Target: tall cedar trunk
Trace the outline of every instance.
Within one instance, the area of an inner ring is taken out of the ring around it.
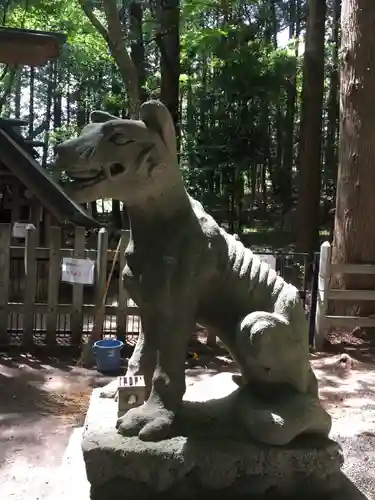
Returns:
[[[42,166],[46,167],[47,162],[48,158],[49,146],[49,139],[52,113],[51,112],[53,92],[54,90],[53,86],[54,82],[53,75],[53,63],[49,63],[47,71],[48,84],[47,89],[46,109],[45,120],[46,125],[45,128],[44,142],[42,160]]]
[[[15,83],[14,105],[14,112],[15,118],[19,119],[21,114],[21,104],[22,84],[22,76],[23,72],[24,71],[20,70],[17,75]]]
[[[53,107],[53,127],[55,135],[62,125],[62,95],[58,88],[61,83],[62,70],[61,66],[59,62],[55,62],[54,67],[54,84]],[[54,154],[56,155],[56,143],[55,148]]]
[[[77,91],[77,101],[76,120],[76,124],[79,131],[83,130],[82,129],[86,124],[86,112],[85,93],[86,91],[85,84],[84,80],[82,80],[79,85]]]
[[[308,0],[307,11],[307,24],[304,60],[301,114],[300,145],[298,165],[299,169],[299,185],[297,211],[297,251],[311,253],[319,248],[319,210],[321,175],[321,142],[322,120],[322,107],[324,87],[324,45],[326,0]]]
[[[30,67],[29,82],[29,94],[30,92],[29,100],[28,133],[28,137],[32,138],[34,129],[34,119],[35,121],[34,112],[34,102],[35,80],[35,71],[34,67]]]
[[[284,120],[283,163],[282,167],[283,177],[283,194],[282,198],[283,202],[283,212],[287,213],[290,209],[292,205],[293,183],[294,150],[295,132],[295,119],[297,91],[297,61],[299,49],[298,38],[300,34],[300,11],[299,0],[294,0],[290,2],[289,23],[289,39],[296,37],[296,42],[295,55],[296,61],[294,62],[288,77],[286,93],[286,108]]]
[[[335,192],[335,187],[337,175],[338,159],[338,149],[337,145],[339,122],[339,103],[338,99],[339,81],[338,53],[340,29],[341,0],[334,0],[333,4],[332,35],[333,50],[332,59],[332,67],[330,75],[330,85],[328,101],[327,127],[325,165],[325,173],[327,190],[327,194],[334,196]]]
[[[282,121],[282,104],[280,99],[276,106],[274,126],[275,128],[275,138],[276,144],[274,160],[270,171],[271,181],[273,188],[273,193],[278,204],[283,202],[284,188],[284,173],[282,169],[282,155],[283,151],[282,136],[283,138],[282,129],[283,124]],[[275,0],[269,0],[267,7],[268,7],[269,19],[265,35],[267,42],[273,45],[274,50],[277,50],[277,34],[279,29],[276,11]],[[264,113],[268,114],[268,110],[264,109]]]
[[[17,76],[19,70],[17,66],[13,66],[8,72],[8,69],[4,75],[5,82],[4,80],[2,85],[3,89],[0,98],[0,114],[4,112],[3,108],[8,108],[7,104],[9,103],[9,99],[11,96],[14,82]]]
[[[158,0],[158,15],[160,26],[160,31],[156,34],[156,39],[160,52],[161,84],[161,101],[166,105],[170,112],[175,125],[177,134],[179,133],[179,88],[180,66],[180,35],[179,31],[180,15],[180,11],[179,0]]]
[[[66,119],[67,125],[70,125],[71,119],[71,104],[72,100],[71,95],[71,74],[69,66],[67,69],[66,76],[66,85],[67,89],[66,96]]]
[[[148,97],[146,87],[145,54],[145,51],[143,37],[143,30],[142,26],[143,18],[143,10],[142,3],[138,0],[130,2],[129,9],[129,33],[131,40],[131,59],[137,71],[138,75],[139,94],[141,102],[145,102]]]
[[[343,0],[342,5],[341,25],[342,29],[341,50],[340,127],[339,159],[333,257],[333,263],[375,263],[375,239],[374,224],[372,216],[375,212],[375,152],[374,129],[375,103],[375,68],[373,64],[375,57],[375,3],[370,0]],[[352,289],[373,289],[375,284],[373,276],[354,276],[349,279],[346,275],[341,280],[342,285]],[[361,315],[375,313],[375,303],[360,304]]]

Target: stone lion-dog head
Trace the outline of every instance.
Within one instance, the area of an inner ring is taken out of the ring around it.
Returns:
[[[92,111],[90,118],[91,123],[85,126],[78,137],[60,143],[57,148],[56,167],[63,171],[70,181],[67,190],[74,200],[81,203],[90,202],[102,197],[118,199],[130,204],[136,199],[149,196],[155,190],[161,192],[166,182],[170,183],[181,175],[178,167],[174,124],[168,110],[161,102],[153,100],[142,104],[140,111],[140,120],[122,119],[101,111]]]

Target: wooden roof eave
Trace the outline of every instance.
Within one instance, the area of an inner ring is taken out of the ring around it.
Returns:
[[[103,225],[94,219],[80,206],[70,199],[59,184],[56,183],[38,163],[11,138],[4,130],[0,129],[0,159],[6,166],[40,201],[60,222],[69,221],[70,223],[88,228],[98,228]]]
[[[0,62],[10,65],[19,65],[40,66],[46,64],[48,61],[56,59],[60,56],[61,50],[61,45],[65,43],[67,36],[61,33],[54,33],[32,30],[26,30],[11,28],[0,27]]]

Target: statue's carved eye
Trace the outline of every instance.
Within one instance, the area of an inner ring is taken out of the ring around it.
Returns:
[[[110,141],[113,143],[117,145],[124,145],[136,142],[132,140],[120,133],[115,133],[111,136]]]

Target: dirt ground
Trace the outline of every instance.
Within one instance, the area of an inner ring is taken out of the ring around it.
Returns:
[[[76,366],[74,360],[26,355],[14,353],[0,354],[0,500],[59,500],[78,497],[82,500],[88,500],[88,485],[85,479],[83,463],[76,452],[79,448],[80,435],[92,388],[107,384],[111,379],[98,374],[95,370],[85,370]],[[311,354],[312,364],[320,383],[320,392],[323,403],[333,417],[332,437],[342,444],[345,456],[344,472],[356,486],[359,499],[375,500],[375,390],[375,375],[372,349],[351,351],[347,345],[339,345],[331,342],[328,353]],[[215,357],[203,351],[196,359],[191,355],[187,363],[187,384],[190,385],[224,371],[235,372],[236,368],[234,363],[224,355]],[[78,475],[81,479],[81,485],[72,486]],[[68,477],[75,469],[75,479]],[[68,461],[77,460],[76,465]],[[357,359],[352,355],[357,351]],[[63,467],[70,463],[70,468]]]

